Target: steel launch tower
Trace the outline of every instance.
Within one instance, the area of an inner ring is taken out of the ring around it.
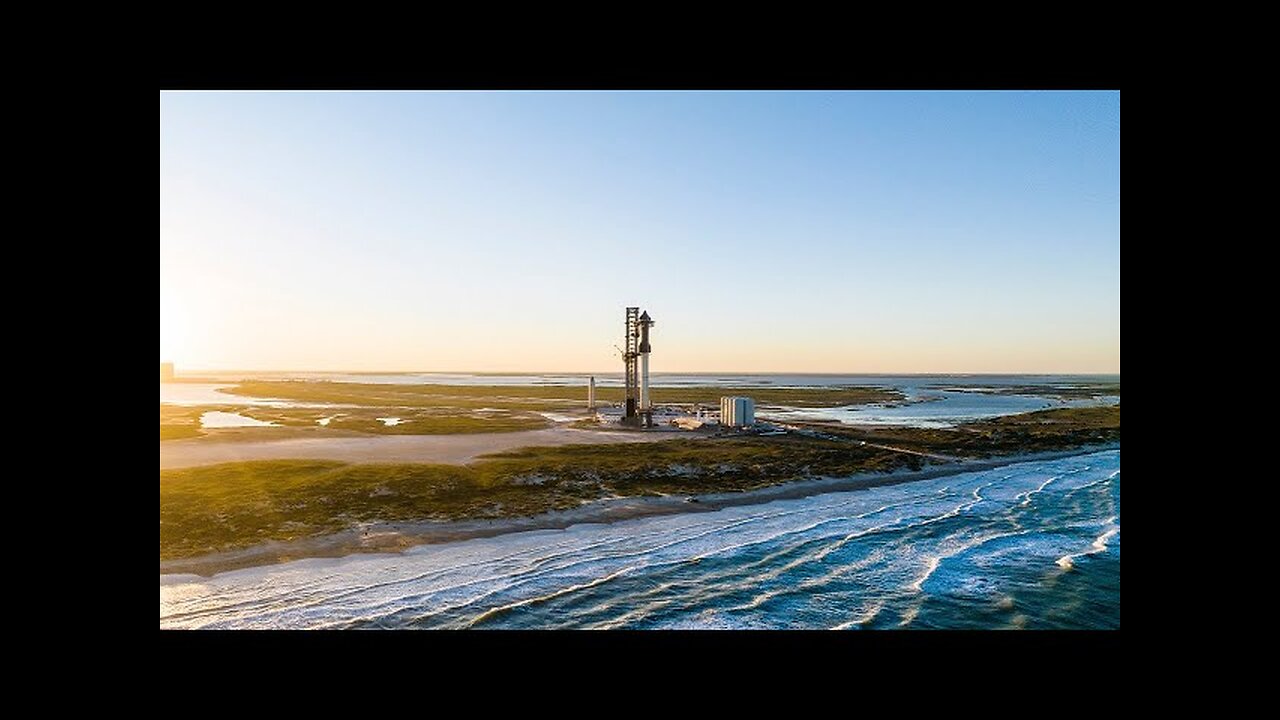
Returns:
[[[642,315],[639,307],[627,307],[625,317],[625,347],[623,355],[626,370],[625,375],[626,384],[624,422],[628,424],[639,424],[643,418],[644,427],[652,427],[652,407],[649,389],[649,356],[651,349],[649,338],[649,328],[655,324],[646,311]]]

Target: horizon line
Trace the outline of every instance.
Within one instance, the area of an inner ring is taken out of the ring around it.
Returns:
[[[571,371],[519,370],[503,371],[453,370],[354,370],[336,369],[314,370],[282,369],[207,368],[182,370],[173,362],[175,375],[193,375],[201,373],[284,373],[307,374],[387,375],[442,374],[488,376],[582,375],[609,376],[626,374],[618,370],[602,371],[579,370]],[[1037,371],[930,371],[926,372],[858,371],[797,371],[775,370],[759,371],[715,370],[651,372],[650,376],[673,375],[793,375],[826,376],[856,375],[873,376],[985,375],[1070,376],[1119,376],[1121,372]]]

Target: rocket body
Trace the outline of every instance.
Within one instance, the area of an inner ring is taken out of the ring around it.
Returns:
[[[649,378],[649,352],[643,352],[640,356],[640,404],[641,410],[646,411],[651,409]]]
[[[641,365],[640,370],[640,410],[646,412],[651,410],[651,406],[649,386],[649,355],[651,351],[651,346],[649,340],[649,330],[654,323],[646,311],[639,317],[639,328],[640,334],[638,350]]]

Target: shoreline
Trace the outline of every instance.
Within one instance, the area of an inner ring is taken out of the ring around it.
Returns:
[[[1049,460],[1120,448],[1119,442],[1084,446],[1068,450],[1026,453],[932,465],[919,470],[882,473],[860,473],[843,477],[823,477],[792,481],[754,490],[697,495],[698,503],[687,502],[684,495],[617,497],[594,501],[572,509],[543,513],[535,516],[443,522],[377,523],[328,535],[283,542],[270,542],[243,549],[160,562],[160,575],[193,575],[205,578],[233,570],[270,565],[310,558],[336,558],[365,553],[399,553],[417,545],[453,542],[534,530],[557,530],[580,524],[610,523],[637,518],[691,512],[711,512],[728,507],[765,503],[828,493],[892,485],[1032,461]]]

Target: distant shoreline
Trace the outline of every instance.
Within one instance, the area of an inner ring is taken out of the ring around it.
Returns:
[[[749,491],[697,495],[698,503],[686,502],[686,496],[622,497],[594,501],[572,509],[524,517],[444,522],[376,523],[353,530],[284,542],[270,542],[248,548],[160,562],[161,576],[186,574],[208,577],[228,571],[311,558],[335,558],[364,553],[397,553],[421,544],[445,543],[533,530],[562,529],[578,524],[611,523],[635,518],[691,512],[708,512],[730,507],[806,497],[819,494],[899,484],[1030,461],[1055,459],[1120,448],[1119,442],[1078,447],[1070,450],[1018,454],[927,466],[920,470],[883,473],[860,473],[845,477],[826,477],[793,481]]]

